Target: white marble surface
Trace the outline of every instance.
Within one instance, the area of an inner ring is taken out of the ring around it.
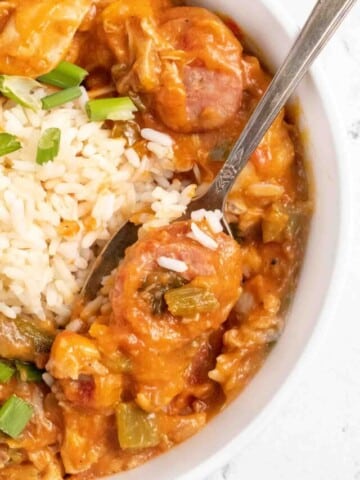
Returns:
[[[322,54],[321,60],[342,121],[345,127],[351,175],[353,223],[352,246],[352,260],[348,270],[346,286],[342,299],[330,325],[329,331],[316,350],[311,351],[304,365],[298,369],[288,402],[251,444],[225,467],[209,476],[205,480],[360,480],[360,311],[359,307],[360,289],[360,2],[358,2]],[[300,26],[316,0],[279,0]]]

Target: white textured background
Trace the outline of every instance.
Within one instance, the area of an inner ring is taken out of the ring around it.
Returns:
[[[270,421],[267,426],[247,448],[222,469],[209,476],[205,480],[360,480],[360,3],[359,0],[322,54],[320,59],[342,123],[345,128],[351,178],[350,183],[352,200],[353,230],[351,245],[351,263],[348,269],[345,289],[326,336],[315,351],[311,351],[303,367],[298,368],[288,402]],[[298,24],[302,25],[316,0],[278,0]]]

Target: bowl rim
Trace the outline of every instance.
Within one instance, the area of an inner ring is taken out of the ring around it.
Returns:
[[[337,184],[339,195],[339,208],[338,229],[335,241],[335,253],[328,288],[322,303],[321,312],[312,332],[296,362],[283,382],[266,405],[248,425],[218,451],[187,472],[176,477],[176,480],[203,480],[209,475],[229,462],[244,448],[251,443],[254,439],[277,414],[290,394],[300,370],[304,369],[315,353],[315,346],[324,341],[334,315],[334,311],[339,302],[345,283],[346,277],[345,273],[350,260],[350,240],[353,227],[353,214],[350,203],[351,193],[351,183],[349,179],[349,162],[345,128],[340,116],[333,93],[327,83],[321,56],[309,70],[307,75],[312,81],[327,118],[332,139],[336,161]],[[285,6],[279,4],[278,0],[257,0],[272,12],[273,16],[279,20],[285,32],[290,38],[295,39],[299,31],[299,26],[290,15]]]

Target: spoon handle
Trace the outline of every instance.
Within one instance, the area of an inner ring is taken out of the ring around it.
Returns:
[[[189,205],[191,211],[197,208],[197,203],[206,204],[208,209],[222,208],[226,197],[237,177],[284,105],[289,98],[304,75],[327,41],[335,31],[356,0],[318,0],[306,23],[281,67],[277,72],[265,93],[253,113],[214,182],[210,186],[206,194],[198,200]]]

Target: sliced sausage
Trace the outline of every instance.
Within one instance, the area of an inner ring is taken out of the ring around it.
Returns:
[[[128,249],[124,261],[119,268],[111,300],[116,324],[130,330],[140,339],[148,345],[155,346],[158,351],[170,351],[175,348],[181,347],[202,333],[216,329],[225,321],[234,303],[238,297],[241,272],[240,257],[240,247],[233,239],[222,233],[215,235],[219,248],[215,251],[203,246],[196,241],[188,237],[190,230],[190,222],[178,222],[166,227],[152,231],[134,245]],[[159,315],[153,312],[153,306],[148,296],[144,295],[144,287],[151,273],[161,270],[156,260],[161,256],[171,257],[186,263],[189,268],[181,274],[186,283],[198,278],[214,293],[220,306],[213,311],[198,314],[193,318],[184,319],[173,316],[167,309]]]
[[[217,16],[202,8],[190,7],[176,7],[168,10],[161,19],[162,24],[160,30],[162,35],[174,50],[173,56],[165,53],[161,56],[164,60],[161,85],[155,96],[155,108],[162,121],[173,130],[184,132],[194,132],[210,130],[220,127],[232,118],[240,107],[242,96],[241,56],[242,50],[240,43],[236,38]]]

